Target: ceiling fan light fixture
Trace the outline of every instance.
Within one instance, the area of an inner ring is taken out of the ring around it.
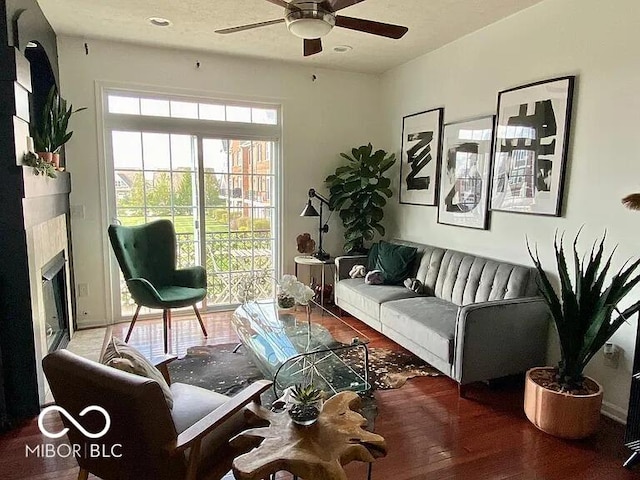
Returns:
[[[328,34],[335,25],[335,15],[320,8],[310,9],[312,8],[302,8],[295,10],[288,10],[286,17],[286,24],[289,31],[294,35],[300,38],[307,39],[315,39],[320,38]],[[300,8],[303,4],[297,4]]]

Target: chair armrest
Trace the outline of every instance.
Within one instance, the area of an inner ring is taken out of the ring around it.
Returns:
[[[143,278],[130,278],[126,283],[131,294],[136,303],[143,306],[154,307],[162,302],[159,294],[155,287],[147,280]]]
[[[464,306],[459,309],[456,325],[453,370],[453,378],[462,384],[492,379],[523,372],[532,367],[546,364],[546,355],[549,320],[550,316],[547,305],[542,297],[526,297],[514,299],[476,303]]]
[[[192,267],[176,270],[174,272],[172,283],[178,286],[181,286],[193,288],[206,288],[207,285],[206,272],[205,268],[201,266],[194,266]]]
[[[343,279],[349,278],[349,273],[353,266],[360,264],[366,265],[368,256],[364,255],[356,255],[354,256],[340,256],[335,258],[335,263],[336,267],[335,272],[335,283]]]
[[[171,385],[170,375],[168,369],[168,364],[177,359],[177,355],[167,354],[157,357],[152,358],[151,362],[162,374],[167,384]]]
[[[252,384],[233,397],[227,402],[194,424],[178,435],[176,442],[170,446],[170,450],[175,451],[183,451],[189,448],[194,442],[202,440],[202,438],[240,411],[248,404],[258,399],[260,395],[271,387],[272,382],[265,380],[261,380]]]

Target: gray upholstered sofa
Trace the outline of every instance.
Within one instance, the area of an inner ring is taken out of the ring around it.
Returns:
[[[348,274],[353,265],[366,263],[366,257],[336,257],[335,301],[338,306],[426,361],[456,381],[462,386],[472,382],[493,379],[522,372],[534,366],[545,365],[549,313],[545,303],[538,294],[536,269],[422,244],[393,240],[392,242],[416,247],[418,252],[411,276],[419,279],[424,285],[428,295],[419,295],[403,286],[367,285],[362,278],[352,280]]]

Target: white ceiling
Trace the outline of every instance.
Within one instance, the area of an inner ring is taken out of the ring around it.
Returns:
[[[393,40],[335,27],[323,40],[324,52],[306,59],[302,55],[302,41],[288,32],[284,24],[280,24],[227,35],[214,34],[214,30],[245,24],[281,18],[283,9],[264,0],[37,0],[57,34],[116,40],[151,45],[290,61],[321,67],[373,73],[381,73],[537,3],[542,0],[367,0],[338,12],[345,15],[408,26],[410,31],[400,40]],[[168,18],[174,23],[169,27],[154,27],[145,20],[152,16]],[[354,47],[350,52],[340,54],[333,51],[333,47],[346,44]]]

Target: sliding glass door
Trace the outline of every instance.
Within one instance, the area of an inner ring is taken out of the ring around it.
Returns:
[[[112,174],[112,220],[123,225],[138,225],[160,219],[169,219],[174,223],[177,237],[177,261],[179,266],[203,265],[207,269],[208,293],[203,308],[227,307],[241,302],[244,289],[250,284],[258,297],[272,296],[278,253],[278,245],[276,184],[279,144],[277,140],[238,136],[205,134],[192,121],[185,124],[177,121],[173,130],[170,122],[157,124],[149,119],[149,129],[144,129],[144,116],[132,122],[129,117],[114,115],[112,128],[107,128],[107,152]],[[112,273],[112,278],[119,278],[114,294],[114,316],[129,317],[136,308],[119,270]],[[272,110],[254,109],[256,118]],[[200,111],[208,111],[200,105]]]

